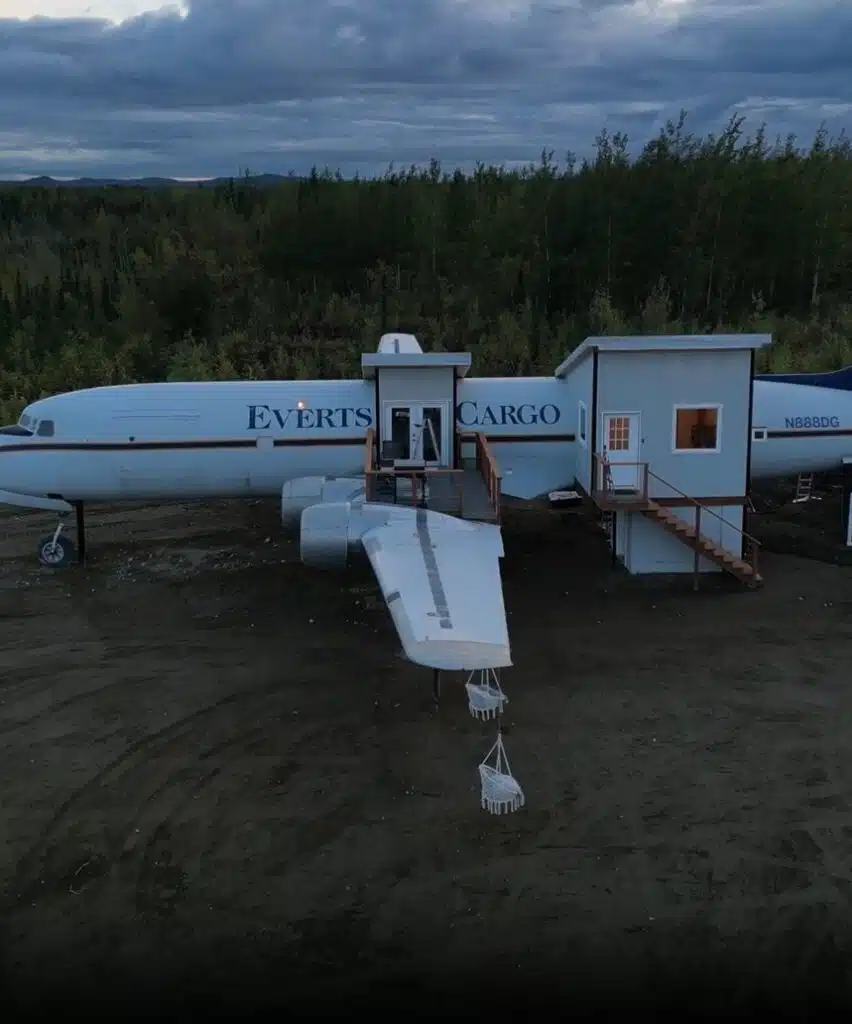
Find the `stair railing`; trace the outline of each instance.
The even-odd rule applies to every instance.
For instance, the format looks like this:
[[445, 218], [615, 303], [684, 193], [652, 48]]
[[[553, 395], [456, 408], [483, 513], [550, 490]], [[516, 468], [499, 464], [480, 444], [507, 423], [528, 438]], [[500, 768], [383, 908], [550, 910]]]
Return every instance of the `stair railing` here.
[[695, 534], [694, 547], [695, 552], [694, 571], [694, 588], [698, 589], [699, 567], [701, 552], [700, 546], [703, 540], [712, 543], [709, 538], [701, 537], [701, 515], [705, 512], [717, 519], [724, 525], [733, 529], [743, 538], [743, 559], [747, 561], [756, 577], [758, 573], [759, 551], [761, 544], [755, 537], [725, 519], [708, 506], [704, 505], [649, 469], [647, 473], [648, 477], [654, 479], [679, 495], [696, 508]]

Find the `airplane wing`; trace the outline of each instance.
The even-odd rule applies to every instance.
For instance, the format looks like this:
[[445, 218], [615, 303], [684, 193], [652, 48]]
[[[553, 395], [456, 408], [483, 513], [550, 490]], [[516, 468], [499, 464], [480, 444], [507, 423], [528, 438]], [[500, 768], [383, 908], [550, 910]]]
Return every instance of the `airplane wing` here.
[[66, 514], [73, 511], [72, 505], [64, 500], [32, 496], [4, 490], [0, 490], [0, 504], [6, 504], [18, 507], [56, 512]]
[[465, 670], [506, 667], [512, 665], [499, 565], [503, 550], [499, 526], [475, 524], [452, 519], [419, 509], [414, 522], [391, 522], [368, 531], [362, 538], [363, 546], [375, 572], [407, 657], [413, 662], [436, 669]]

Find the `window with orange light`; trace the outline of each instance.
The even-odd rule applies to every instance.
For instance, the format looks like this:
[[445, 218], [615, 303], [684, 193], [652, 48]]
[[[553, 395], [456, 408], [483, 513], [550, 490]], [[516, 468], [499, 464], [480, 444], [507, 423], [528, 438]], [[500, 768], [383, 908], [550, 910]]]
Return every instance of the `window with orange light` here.
[[674, 450], [679, 452], [684, 451], [705, 451], [716, 452], [720, 450], [720, 420], [721, 406], [706, 406], [702, 407], [675, 407]]

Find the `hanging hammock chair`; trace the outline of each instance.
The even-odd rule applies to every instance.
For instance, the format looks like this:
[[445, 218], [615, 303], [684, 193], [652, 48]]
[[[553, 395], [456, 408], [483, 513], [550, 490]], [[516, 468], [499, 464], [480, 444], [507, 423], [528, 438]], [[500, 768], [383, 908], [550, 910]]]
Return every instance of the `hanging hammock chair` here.
[[501, 713], [508, 699], [501, 689], [496, 669], [475, 670], [470, 673], [465, 684], [469, 702], [469, 709], [472, 716], [483, 721], [495, 718]]
[[[500, 815], [516, 811], [524, 805], [525, 797], [521, 786], [513, 776], [502, 740], [502, 734], [498, 731], [497, 740], [478, 767], [481, 783], [481, 806], [491, 814]], [[488, 763], [493, 757], [493, 763]]]

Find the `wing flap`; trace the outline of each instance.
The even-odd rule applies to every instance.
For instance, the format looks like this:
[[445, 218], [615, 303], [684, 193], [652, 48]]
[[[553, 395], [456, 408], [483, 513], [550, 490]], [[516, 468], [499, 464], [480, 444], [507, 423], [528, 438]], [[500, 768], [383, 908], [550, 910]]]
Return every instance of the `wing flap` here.
[[508, 667], [511, 657], [499, 565], [502, 549], [499, 527], [465, 523], [466, 530], [433, 528], [440, 521], [421, 511], [415, 523], [393, 523], [371, 530], [363, 538], [363, 544], [388, 606], [407, 657], [418, 664], [446, 670]]

